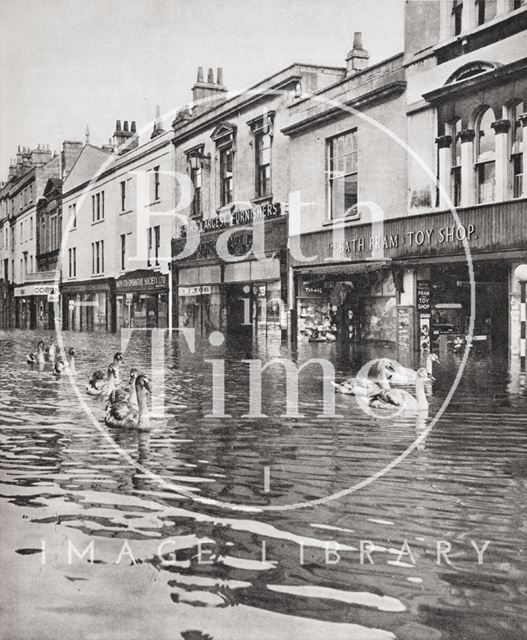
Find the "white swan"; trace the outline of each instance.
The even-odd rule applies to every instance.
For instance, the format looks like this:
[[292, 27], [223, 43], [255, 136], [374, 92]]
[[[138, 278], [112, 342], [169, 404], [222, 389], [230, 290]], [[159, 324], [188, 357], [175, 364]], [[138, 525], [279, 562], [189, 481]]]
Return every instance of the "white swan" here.
[[[401, 365], [397, 362], [386, 358], [381, 360], [379, 364], [379, 369], [387, 369], [392, 371], [391, 375], [389, 378], [391, 384], [398, 385], [404, 385], [415, 384], [417, 377], [417, 371]], [[439, 357], [434, 353], [430, 353], [426, 360], [425, 369], [431, 380], [433, 377], [433, 363], [439, 363]]]
[[121, 400], [110, 405], [105, 416], [105, 421], [106, 425], [119, 428], [144, 430], [149, 429], [148, 411], [146, 400], [146, 394], [151, 392], [151, 387], [149, 379], [143, 374], [137, 374], [134, 385], [137, 393], [138, 407], [134, 408], [129, 401]]
[[[340, 383], [332, 381], [333, 386], [335, 387], [336, 391], [347, 395], [364, 396], [371, 396], [377, 394], [382, 390], [382, 386], [369, 378], [361, 376], [348, 378]], [[396, 370], [392, 365], [390, 360], [386, 359], [381, 359], [378, 364], [379, 378], [381, 371], [384, 372], [386, 378], [391, 380], [391, 377]]]
[[429, 406], [424, 387], [425, 381], [430, 379], [428, 372], [425, 368], [419, 368], [416, 373], [415, 389], [416, 395], [415, 397], [406, 390], [398, 389], [391, 389], [388, 378], [383, 370], [380, 377], [382, 386], [380, 393], [370, 399], [369, 406], [373, 408], [384, 409], [392, 409], [395, 407], [400, 407], [407, 411], [428, 411]]

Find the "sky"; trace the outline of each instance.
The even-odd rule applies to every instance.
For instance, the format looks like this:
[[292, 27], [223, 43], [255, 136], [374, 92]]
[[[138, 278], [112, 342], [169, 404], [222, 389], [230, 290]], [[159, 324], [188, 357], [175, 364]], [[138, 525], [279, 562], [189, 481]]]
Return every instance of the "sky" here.
[[352, 48], [354, 31], [363, 31], [363, 46], [370, 52], [370, 62], [379, 61], [403, 50], [403, 0], [0, 0], [0, 179], [6, 179], [10, 158], [15, 156], [18, 145], [34, 147], [46, 143], [59, 152], [63, 140], [84, 140], [86, 125], [90, 127], [90, 143], [103, 145], [113, 133], [116, 120], [137, 120], [138, 129], [153, 119], [158, 104], [165, 113], [189, 102], [198, 67], [224, 67], [224, 84], [231, 91], [241, 91], [295, 62], [344, 66], [346, 53]]

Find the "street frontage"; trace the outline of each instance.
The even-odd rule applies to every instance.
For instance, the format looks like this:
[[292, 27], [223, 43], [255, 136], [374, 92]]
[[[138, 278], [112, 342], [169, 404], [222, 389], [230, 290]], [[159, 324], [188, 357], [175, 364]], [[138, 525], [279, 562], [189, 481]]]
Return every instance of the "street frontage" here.
[[[527, 636], [527, 183], [523, 174], [527, 156], [527, 3], [523, 0], [371, 0], [371, 8], [358, 0], [290, 3], [270, 30], [267, 11], [253, 3], [183, 3], [161, 0], [128, 4], [117, 31], [94, 3], [24, 0], [33, 8], [27, 21], [15, 4], [0, 8], [0, 24], [30, 28], [25, 66], [7, 43], [5, 68], [21, 69], [20, 86], [6, 70], [0, 155], [0, 433], [2, 625], [6, 639], [313, 640], [519, 640]], [[65, 94], [50, 105], [48, 87], [39, 86], [39, 133], [47, 132], [52, 142], [13, 142], [10, 118], [18, 135], [34, 140], [36, 124], [13, 112], [14, 104], [36, 114], [33, 75], [46, 78], [61, 67]], [[267, 49], [245, 51], [237, 25], [241, 17], [271, 39]], [[63, 42], [84, 81], [69, 76], [59, 43]], [[73, 106], [92, 111], [95, 126], [81, 124]], [[151, 61], [136, 60], [138, 42], [151, 46]], [[83, 49], [89, 23], [99, 47]], [[65, 26], [61, 35], [40, 26], [54, 20]], [[219, 52], [222, 66], [196, 66]], [[9, 30], [1, 26], [0, 41], [11, 42]], [[308, 45], [297, 40], [300, 25]], [[113, 10], [122, 0], [106, 0]]]

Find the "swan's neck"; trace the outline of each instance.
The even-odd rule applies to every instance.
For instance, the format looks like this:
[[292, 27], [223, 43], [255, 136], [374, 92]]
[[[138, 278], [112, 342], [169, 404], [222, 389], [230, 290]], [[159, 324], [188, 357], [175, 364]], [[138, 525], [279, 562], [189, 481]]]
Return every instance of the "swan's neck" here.
[[136, 388], [135, 383], [131, 385], [130, 390], [130, 403], [135, 406], [138, 406], [138, 399], [137, 390]]
[[423, 380], [419, 377], [416, 382], [416, 395], [417, 405], [419, 409], [427, 409], [429, 405], [428, 406], [428, 401], [426, 397]]
[[146, 395], [145, 388], [141, 387], [136, 389], [137, 398], [139, 414], [141, 415], [147, 411]]
[[386, 373], [382, 370], [379, 377], [379, 382], [381, 387], [384, 391], [388, 391], [390, 390], [390, 386]]
[[107, 391], [109, 396], [115, 389], [115, 379], [113, 375], [110, 375], [110, 378], [108, 382], [108, 387]]
[[431, 375], [433, 371], [433, 362], [430, 354], [427, 358], [426, 363], [426, 367], [427, 373]]
[[69, 367], [71, 372], [74, 373], [75, 371], [75, 361], [74, 356], [70, 355], [69, 358]]

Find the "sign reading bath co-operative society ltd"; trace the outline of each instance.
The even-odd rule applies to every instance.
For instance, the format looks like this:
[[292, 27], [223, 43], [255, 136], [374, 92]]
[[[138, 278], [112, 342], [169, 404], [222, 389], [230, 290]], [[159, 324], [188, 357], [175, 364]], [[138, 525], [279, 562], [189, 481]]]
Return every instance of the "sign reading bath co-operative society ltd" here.
[[146, 291], [167, 289], [168, 285], [168, 275], [146, 270], [138, 270], [124, 275], [116, 280], [116, 287], [117, 291]]

